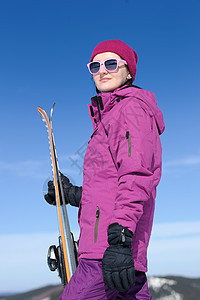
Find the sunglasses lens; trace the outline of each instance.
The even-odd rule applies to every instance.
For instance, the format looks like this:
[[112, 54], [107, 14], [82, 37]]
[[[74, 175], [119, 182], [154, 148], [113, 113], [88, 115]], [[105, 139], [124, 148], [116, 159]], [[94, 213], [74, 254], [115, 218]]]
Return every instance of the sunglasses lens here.
[[117, 69], [117, 60], [115, 59], [110, 59], [105, 61], [105, 66], [108, 71], [113, 71]]
[[100, 63], [98, 62], [92, 62], [90, 65], [90, 70], [92, 74], [95, 74], [99, 71], [100, 67]]

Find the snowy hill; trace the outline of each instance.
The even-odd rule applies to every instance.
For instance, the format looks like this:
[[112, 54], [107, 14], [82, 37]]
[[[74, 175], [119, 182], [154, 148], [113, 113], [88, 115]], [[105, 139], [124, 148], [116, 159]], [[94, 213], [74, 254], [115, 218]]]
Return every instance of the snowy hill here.
[[[149, 277], [148, 279], [149, 285], [149, 289], [151, 293], [154, 300], [200, 300], [200, 279], [196, 279], [180, 277], [172, 276], [167, 276], [165, 277]], [[57, 300], [62, 292], [63, 290], [62, 286], [58, 285], [56, 286], [48, 286], [21, 294], [14, 295], [10, 296], [0, 296], [0, 300]]]
[[177, 281], [170, 279], [156, 277], [152, 277], [148, 279], [149, 285], [149, 290], [151, 291], [152, 297], [153, 295], [155, 299], [170, 300], [174, 299], [175, 300], [182, 300], [184, 295], [177, 292], [172, 288], [177, 285]]
[[167, 276], [165, 277], [149, 277], [148, 280], [149, 285], [149, 289], [154, 300], [199, 300], [200, 298], [200, 279], [194, 279], [175, 276]]

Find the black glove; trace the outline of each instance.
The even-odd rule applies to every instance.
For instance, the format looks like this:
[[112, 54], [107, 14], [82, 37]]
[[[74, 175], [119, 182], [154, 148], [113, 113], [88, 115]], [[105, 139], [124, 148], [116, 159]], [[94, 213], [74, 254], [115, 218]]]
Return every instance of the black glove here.
[[133, 236], [132, 230], [131, 232], [126, 226], [125, 228], [117, 223], [112, 223], [114, 224], [109, 225], [108, 230], [108, 243], [111, 245], [116, 245], [121, 244], [124, 246], [128, 247], [131, 245]]
[[[82, 191], [82, 187], [73, 186], [70, 182], [68, 178], [61, 173], [60, 172], [61, 177], [61, 180], [66, 204], [70, 204], [73, 206], [79, 207], [80, 199], [81, 201]], [[48, 193], [45, 195], [44, 196], [45, 199], [49, 204], [56, 205], [55, 189], [53, 181], [49, 181], [48, 184]]]
[[123, 227], [117, 223], [109, 225], [108, 232], [108, 241], [110, 245], [106, 250], [103, 257], [102, 264], [102, 269], [104, 281], [110, 290], [114, 290], [116, 289], [121, 292], [127, 290], [135, 284], [135, 274], [134, 263], [132, 257], [132, 252], [130, 246], [132, 242], [133, 233], [127, 228]]

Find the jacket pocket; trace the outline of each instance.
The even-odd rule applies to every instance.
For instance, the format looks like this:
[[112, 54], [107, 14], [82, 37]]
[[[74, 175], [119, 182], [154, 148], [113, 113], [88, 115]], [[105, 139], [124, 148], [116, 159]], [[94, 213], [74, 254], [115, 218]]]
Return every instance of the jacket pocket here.
[[130, 135], [129, 131], [126, 131], [126, 137], [128, 141], [128, 157], [132, 156], [131, 155], [131, 144]]
[[82, 205], [81, 200], [80, 202], [78, 212], [78, 223], [80, 220], [81, 213]]
[[95, 231], [95, 244], [97, 242], [98, 234], [98, 228], [100, 216], [100, 210], [98, 206], [97, 205], [96, 214]]

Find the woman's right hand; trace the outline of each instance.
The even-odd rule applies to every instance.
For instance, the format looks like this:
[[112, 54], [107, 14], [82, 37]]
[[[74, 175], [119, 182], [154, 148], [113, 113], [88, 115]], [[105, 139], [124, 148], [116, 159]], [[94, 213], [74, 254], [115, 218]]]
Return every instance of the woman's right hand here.
[[48, 181], [48, 193], [44, 195], [44, 199], [50, 204], [52, 205], [56, 205], [56, 202], [55, 189], [53, 181]]
[[[68, 178], [61, 173], [60, 173], [63, 190], [65, 199], [65, 203], [68, 204], [68, 203], [72, 205], [73, 206], [79, 207], [80, 199], [81, 201], [82, 191], [82, 187], [73, 186]], [[45, 196], [44, 194], [44, 198], [49, 204], [53, 205], [56, 205], [56, 202], [55, 189], [53, 181], [49, 181], [48, 184], [48, 192]], [[62, 204], [62, 198], [61, 200], [61, 206]]]

